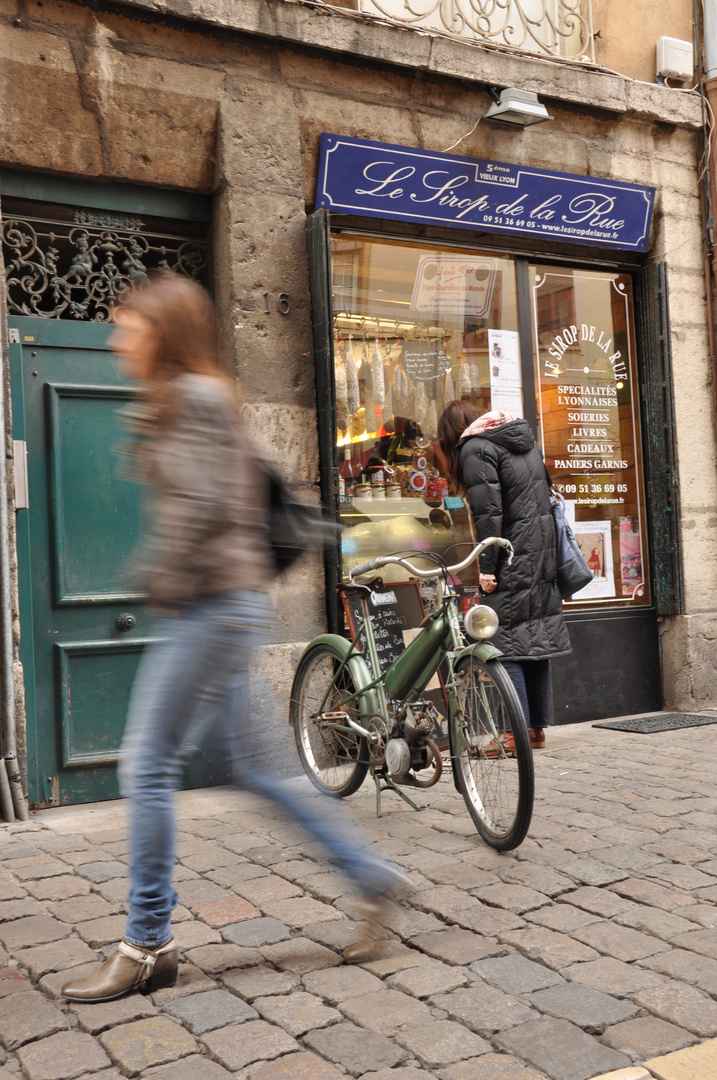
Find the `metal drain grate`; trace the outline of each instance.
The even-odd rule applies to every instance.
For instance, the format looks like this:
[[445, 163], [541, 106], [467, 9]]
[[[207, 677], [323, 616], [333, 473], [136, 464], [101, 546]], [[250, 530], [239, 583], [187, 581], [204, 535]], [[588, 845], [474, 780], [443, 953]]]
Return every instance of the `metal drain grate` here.
[[717, 716], [710, 716], [691, 714], [669, 713], [664, 713], [656, 715], [647, 716], [615, 721], [594, 723], [592, 727], [610, 729], [634, 733], [647, 734], [677, 729], [717, 724]]

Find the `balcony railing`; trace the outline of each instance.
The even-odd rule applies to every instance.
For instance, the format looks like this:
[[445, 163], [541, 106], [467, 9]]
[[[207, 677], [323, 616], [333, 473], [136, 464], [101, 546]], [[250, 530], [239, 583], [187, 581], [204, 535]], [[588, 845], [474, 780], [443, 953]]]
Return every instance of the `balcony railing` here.
[[461, 38], [527, 52], [578, 59], [594, 60], [591, 0], [360, 0], [361, 11], [367, 14], [378, 14], [403, 24], [450, 34]]

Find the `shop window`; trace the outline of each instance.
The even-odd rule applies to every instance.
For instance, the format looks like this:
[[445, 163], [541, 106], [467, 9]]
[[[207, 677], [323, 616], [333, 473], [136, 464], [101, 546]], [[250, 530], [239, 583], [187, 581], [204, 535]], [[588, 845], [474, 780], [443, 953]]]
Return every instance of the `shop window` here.
[[[343, 534], [343, 572], [376, 555], [401, 551], [433, 551], [445, 555], [448, 562], [459, 562], [475, 539], [471, 515], [460, 493], [450, 489], [445, 465], [437, 441], [438, 419], [446, 403], [458, 398], [472, 402], [481, 412], [497, 407], [522, 417], [524, 409], [518, 326], [515, 261], [474, 250], [446, 249], [342, 234], [332, 238], [334, 339], [340, 505]], [[391, 568], [383, 573], [388, 581], [407, 577], [402, 568]], [[464, 585], [478, 584], [475, 565], [465, 573]]]
[[[343, 526], [342, 569], [345, 578], [353, 566], [383, 553], [433, 551], [456, 563], [476, 540], [471, 515], [460, 491], [452, 490], [437, 439], [438, 420], [445, 405], [455, 399], [470, 401], [481, 412], [498, 408], [518, 416], [537, 417], [537, 432], [554, 485], [563, 494], [575, 533], [595, 576], [592, 583], [566, 603], [570, 606], [648, 606], [650, 597], [631, 278], [619, 273], [535, 265], [490, 252], [339, 233], [331, 241], [339, 508]], [[478, 582], [474, 565], [459, 584], [473, 588]], [[383, 572], [388, 581], [407, 577], [400, 567]], [[524, 283], [525, 310], [518, 312], [519, 274]]]
[[605, 272], [561, 269], [536, 265], [530, 268], [539, 436], [555, 486], [563, 493], [578, 541], [595, 575], [594, 580], [568, 603], [637, 605], [650, 603], [639, 416], [639, 398], [636, 365], [631, 281], [628, 276]]

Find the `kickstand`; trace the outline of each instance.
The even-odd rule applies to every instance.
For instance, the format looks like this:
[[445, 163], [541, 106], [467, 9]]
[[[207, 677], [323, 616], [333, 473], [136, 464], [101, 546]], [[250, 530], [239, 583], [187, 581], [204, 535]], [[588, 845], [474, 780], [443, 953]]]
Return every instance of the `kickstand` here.
[[376, 787], [376, 802], [377, 818], [382, 818], [381, 801], [381, 792], [384, 790], [390, 790], [394, 791], [407, 803], [416, 811], [420, 811], [422, 807], [418, 806], [401, 788], [394, 783], [390, 777], [384, 777], [385, 783], [381, 785], [381, 778], [374, 772], [373, 777]]

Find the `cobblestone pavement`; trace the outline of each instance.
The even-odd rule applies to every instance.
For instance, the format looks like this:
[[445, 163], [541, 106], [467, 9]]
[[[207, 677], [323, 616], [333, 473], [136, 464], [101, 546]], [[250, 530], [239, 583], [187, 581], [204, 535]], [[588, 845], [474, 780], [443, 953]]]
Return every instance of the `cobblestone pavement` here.
[[342, 1076], [390, 1080], [585, 1080], [616, 1070], [621, 1077], [717, 1076], [717, 1071], [669, 1072], [693, 1046], [709, 1056], [717, 1030], [717, 726], [641, 736], [577, 726], [550, 730], [548, 749], [536, 755], [537, 800], [530, 836], [518, 851], [498, 856], [481, 842], [449, 780], [415, 796], [425, 807], [417, 814], [391, 794], [384, 797], [384, 817], [375, 819], [373, 788], [368, 784], [348, 802], [379, 850], [406, 870], [416, 887], [390, 906], [388, 938], [378, 960], [355, 967], [343, 964], [339, 951], [356, 936], [356, 901], [343, 876], [322, 862], [318, 847], [252, 797], [226, 789], [183, 793], [179, 798], [180, 826], [175, 935], [182, 955], [177, 987], [101, 1005], [69, 1006], [59, 998], [59, 986], [109, 953], [123, 932], [126, 861], [123, 803], [45, 810], [26, 823], [0, 827], [0, 1041], [0, 1079], [63, 1080], [91, 1075], [97, 1080], [137, 1077], [176, 1080], [335, 1080]]

